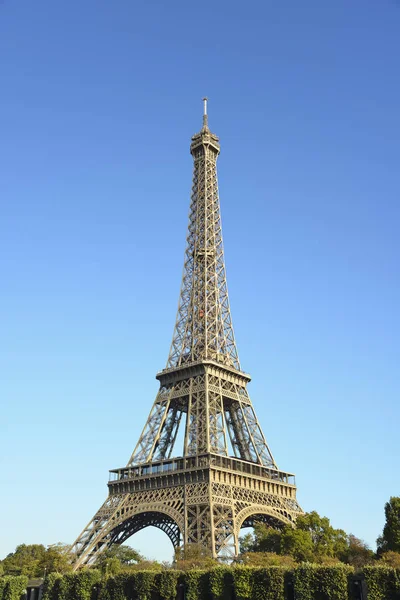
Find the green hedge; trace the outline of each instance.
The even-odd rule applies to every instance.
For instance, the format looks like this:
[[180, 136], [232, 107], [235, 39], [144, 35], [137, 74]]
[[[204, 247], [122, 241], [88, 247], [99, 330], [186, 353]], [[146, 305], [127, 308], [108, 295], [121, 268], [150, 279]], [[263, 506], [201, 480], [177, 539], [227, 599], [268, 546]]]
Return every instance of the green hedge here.
[[109, 577], [103, 580], [100, 587], [99, 594], [99, 600], [126, 600], [130, 598], [132, 594], [130, 588], [130, 574], [121, 573], [113, 577]]
[[166, 570], [155, 574], [155, 580], [154, 584], [160, 598], [160, 600], [175, 600], [177, 593], [178, 582], [180, 577], [182, 577], [182, 572], [175, 570]]
[[0, 600], [20, 600], [21, 596], [25, 593], [28, 581], [28, 577], [24, 576], [5, 576], [0, 579]]
[[400, 600], [400, 570], [385, 566], [365, 566], [362, 572], [366, 582], [367, 588], [368, 600]]
[[101, 579], [101, 572], [95, 569], [88, 569], [75, 573], [69, 573], [63, 576], [59, 586], [59, 593], [58, 598], [52, 600], [95, 600], [97, 595], [97, 587]]
[[[109, 577], [102, 581], [98, 588], [98, 600], [150, 600], [153, 593], [157, 590], [162, 574], [155, 571], [136, 571], [128, 573], [121, 573], [113, 577]], [[175, 600], [175, 595], [172, 597], [168, 588], [167, 581], [163, 580], [162, 585], [166, 600]], [[97, 600], [96, 598], [91, 600]]]
[[263, 567], [265, 568], [253, 567], [237, 567], [232, 570], [234, 591], [237, 600], [284, 600], [285, 594], [285, 575], [287, 571], [285, 568], [277, 566]]
[[59, 594], [60, 580], [62, 579], [62, 575], [58, 573], [51, 573], [44, 579], [43, 593], [42, 600], [58, 600]]
[[233, 573], [231, 568], [227, 567], [216, 567], [209, 572], [209, 587], [212, 599], [215, 600], [230, 600], [233, 596]]
[[[323, 566], [305, 563], [291, 571], [281, 566], [255, 567], [215, 567], [207, 571], [194, 569], [183, 573], [175, 570], [155, 571], [133, 571], [102, 578], [100, 572], [95, 569], [88, 569], [75, 573], [69, 573], [62, 576], [56, 573], [48, 575], [44, 583], [43, 600], [176, 600], [178, 585], [185, 585], [186, 600], [230, 600], [234, 597], [238, 600], [286, 600], [289, 579], [293, 584], [293, 589], [296, 600], [352, 600], [352, 581], [355, 570], [346, 565]], [[400, 600], [400, 571], [388, 566], [366, 566], [356, 577], [364, 578], [368, 592], [368, 600]], [[0, 600], [20, 600], [27, 586], [28, 580], [26, 576], [0, 576]]]
[[6, 576], [2, 576], [1, 578], [0, 576], [0, 600], [2, 600], [3, 595], [3, 591], [6, 583]]
[[349, 583], [349, 577], [353, 572], [353, 568], [346, 565], [324, 566], [309, 564], [304, 564], [293, 570], [293, 576], [294, 592], [296, 600], [348, 600], [349, 593], [348, 589]]
[[185, 586], [186, 592], [185, 600], [210, 600], [209, 583], [209, 571], [206, 571], [195, 569], [187, 571], [183, 574], [183, 582]]
[[130, 587], [132, 595], [132, 600], [151, 600], [151, 596], [152, 592], [155, 588], [155, 581], [156, 571], [139, 571], [131, 575], [130, 583]]

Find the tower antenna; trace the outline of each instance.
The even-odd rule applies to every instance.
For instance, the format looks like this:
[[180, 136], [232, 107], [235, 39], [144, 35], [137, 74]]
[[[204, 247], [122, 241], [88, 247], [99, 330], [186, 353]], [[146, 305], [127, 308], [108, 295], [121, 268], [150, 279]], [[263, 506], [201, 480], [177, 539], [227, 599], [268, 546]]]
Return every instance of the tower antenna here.
[[208, 128], [208, 118], [207, 109], [208, 97], [203, 97], [202, 102], [203, 100], [203, 126], [204, 128]]

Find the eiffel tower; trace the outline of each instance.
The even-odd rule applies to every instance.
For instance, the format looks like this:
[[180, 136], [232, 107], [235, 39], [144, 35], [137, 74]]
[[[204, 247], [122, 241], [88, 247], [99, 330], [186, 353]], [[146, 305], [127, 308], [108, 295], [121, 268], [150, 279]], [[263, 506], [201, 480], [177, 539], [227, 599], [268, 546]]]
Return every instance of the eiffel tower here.
[[[216, 164], [220, 150], [219, 139], [208, 127], [207, 102], [205, 97], [202, 130], [192, 137], [190, 149], [194, 162], [193, 180], [184, 268], [175, 328], [166, 368], [156, 375], [160, 388], [142, 433], [127, 466], [110, 471], [107, 499], [70, 548], [75, 555], [75, 569], [95, 563], [100, 553], [114, 544], [121, 544], [136, 532], [151, 525], [163, 530], [169, 537], [174, 547], [189, 543], [206, 545], [213, 557], [228, 557], [238, 555], [240, 530], [262, 520], [274, 528], [293, 523], [302, 511], [296, 500], [294, 475], [279, 470], [265, 439], [247, 391], [250, 376], [241, 370], [231, 318], [225, 270]], [[180, 429], [183, 446], [177, 449]]]

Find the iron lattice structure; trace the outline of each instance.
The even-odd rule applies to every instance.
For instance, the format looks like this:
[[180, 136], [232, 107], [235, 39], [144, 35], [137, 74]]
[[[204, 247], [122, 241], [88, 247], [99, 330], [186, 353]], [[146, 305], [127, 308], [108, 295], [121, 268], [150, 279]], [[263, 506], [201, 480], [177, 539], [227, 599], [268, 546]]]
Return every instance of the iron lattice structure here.
[[[75, 568], [94, 563], [101, 552], [112, 545], [122, 543], [136, 532], [150, 525], [160, 528], [168, 535], [175, 547], [188, 543], [203, 544], [209, 548], [213, 556], [238, 555], [240, 529], [261, 520], [275, 527], [284, 523], [293, 524], [301, 510], [297, 502], [294, 476], [279, 470], [265, 439], [247, 391], [250, 376], [241, 371], [232, 324], [225, 270], [216, 163], [220, 151], [219, 138], [208, 129], [207, 99], [204, 99], [203, 128], [192, 139], [190, 149], [194, 162], [194, 169], [188, 232], [181, 291], [172, 343], [166, 368], [156, 376], [160, 383], [160, 388], [140, 438], [126, 467], [110, 471], [108, 498], [71, 547], [76, 557]], [[176, 458], [178, 433], [183, 428], [183, 447]]]

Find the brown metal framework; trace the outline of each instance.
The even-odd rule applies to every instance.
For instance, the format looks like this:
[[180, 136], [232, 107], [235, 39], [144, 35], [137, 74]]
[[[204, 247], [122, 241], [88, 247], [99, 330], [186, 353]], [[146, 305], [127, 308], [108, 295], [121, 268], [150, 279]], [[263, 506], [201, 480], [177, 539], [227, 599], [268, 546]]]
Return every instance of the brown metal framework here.
[[[275, 527], [284, 523], [293, 524], [301, 509], [297, 503], [294, 476], [279, 470], [265, 439], [247, 391], [250, 376], [241, 371], [232, 325], [226, 281], [216, 164], [220, 148], [218, 137], [208, 130], [207, 99], [204, 99], [203, 128], [192, 139], [190, 150], [194, 160], [194, 170], [187, 241], [181, 290], [173, 338], [166, 368], [157, 375], [160, 388], [142, 433], [127, 466], [110, 472], [109, 496], [71, 547], [76, 556], [75, 568], [94, 563], [103, 549], [123, 542], [140, 529], [152, 525], [162, 529], [176, 547], [183, 543], [200, 543], [208, 546], [214, 556], [237, 555], [240, 528], [251, 525], [256, 520], [262, 520]], [[182, 427], [184, 442], [177, 458], [176, 440]]]

